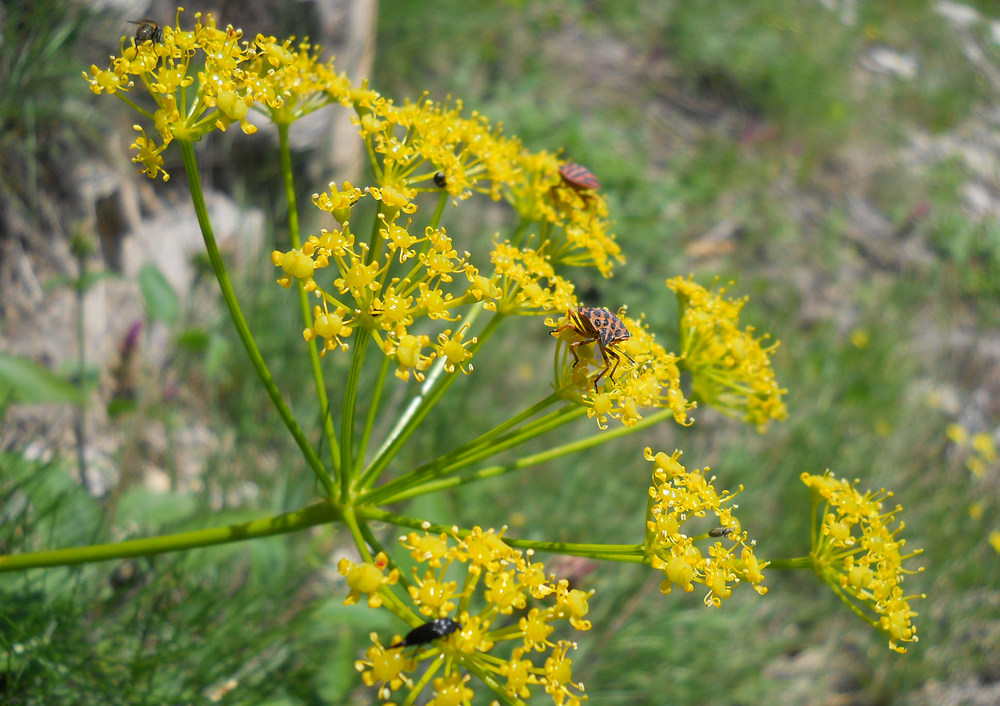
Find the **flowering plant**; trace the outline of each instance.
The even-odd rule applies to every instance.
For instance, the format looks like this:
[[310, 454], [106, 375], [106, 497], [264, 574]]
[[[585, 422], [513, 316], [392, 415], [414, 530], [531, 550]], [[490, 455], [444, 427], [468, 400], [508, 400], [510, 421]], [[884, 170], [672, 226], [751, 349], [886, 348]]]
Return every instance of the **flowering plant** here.
[[[573, 275], [585, 267], [607, 278], [623, 260], [596, 177], [548, 152], [533, 152], [461, 104], [422, 100], [399, 105], [364, 84], [353, 85], [311, 44], [218, 28], [212, 16], [195, 13], [194, 29], [183, 29], [179, 10], [176, 24], [123, 39], [120, 56], [84, 75], [96, 95], [115, 95], [142, 116], [132, 158], [150, 178], [168, 179], [162, 152], [175, 145], [180, 150], [195, 209], [226, 306], [259, 377], [324, 494], [318, 502], [297, 511], [244, 524], [113, 544], [0, 557], [0, 571], [157, 553], [290, 532], [322, 523], [341, 523], [350, 531], [359, 555], [337, 565], [350, 590], [345, 601], [391, 611], [409, 630], [385, 642], [377, 634], [356, 667], [384, 701], [414, 703], [425, 689], [435, 705], [468, 703], [480, 683], [503, 703], [517, 703], [542, 690], [557, 704], [578, 704], [586, 695], [572, 672], [571, 651], [592, 625], [586, 617], [593, 592], [573, 587], [535, 558], [541, 552], [643, 564], [662, 574], [661, 592], [703, 590], [705, 606], [718, 608], [741, 582], [764, 596], [765, 568], [811, 567], [852, 609], [890, 637], [893, 650], [917, 639], [908, 598], [902, 591], [904, 544], [880, 508], [886, 492], [862, 494], [830, 475], [802, 477], [821, 504], [809, 557], [765, 561], [735, 513], [738, 492], [717, 488], [709, 468], [690, 470], [680, 463], [681, 451], [642, 450], [651, 467], [641, 542], [614, 545], [526, 540], [500, 531], [389, 512], [387, 506], [569, 456], [658, 424], [692, 425], [691, 409], [706, 404], [762, 429], [787, 415], [770, 360], [777, 344], [738, 323], [745, 301], [679, 276], [665, 281], [679, 303], [679, 340], [665, 344], [640, 314], [583, 305]], [[203, 198], [193, 143], [236, 122], [250, 136], [261, 118], [277, 125], [291, 248], [271, 252], [278, 284], [295, 292], [302, 320], [304, 344], [321, 410], [340, 404], [340, 426], [325, 412], [319, 448], [307, 439], [269, 372], [227, 276]], [[413, 468], [389, 468], [452, 386], [464, 378], [475, 385], [477, 355], [496, 335], [522, 335], [539, 316], [554, 335], [552, 391], [492, 429]], [[351, 110], [371, 166], [370, 184], [334, 183], [311, 199], [331, 224], [313, 235], [300, 233], [298, 199], [290, 164], [289, 131], [299, 118], [329, 105]], [[504, 202], [517, 218], [511, 233], [461, 242], [448, 233], [447, 214], [475, 197]], [[593, 421], [590, 436], [490, 466], [487, 461], [586, 416]], [[324, 356], [350, 356], [348, 374], [331, 386], [324, 363]], [[408, 400], [399, 413], [381, 404], [388, 385], [404, 385]], [[395, 546], [386, 545], [371, 526], [379, 521], [407, 529]], [[156, 106], [148, 110], [130, 97], [140, 82]], [[369, 222], [358, 222], [367, 201], [375, 212]]]

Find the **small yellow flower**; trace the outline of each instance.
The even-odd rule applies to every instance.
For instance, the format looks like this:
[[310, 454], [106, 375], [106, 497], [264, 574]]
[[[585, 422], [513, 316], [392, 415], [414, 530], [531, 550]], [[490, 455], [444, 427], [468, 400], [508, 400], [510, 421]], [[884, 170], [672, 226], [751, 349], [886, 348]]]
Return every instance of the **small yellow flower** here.
[[379, 553], [372, 562], [355, 563], [346, 558], [341, 559], [338, 563], [338, 572], [347, 578], [351, 591], [344, 603], [350, 605], [357, 603], [363, 593], [368, 596], [368, 605], [372, 608], [379, 608], [382, 604], [382, 599], [379, 592], [382, 587], [394, 585], [398, 581], [399, 573], [398, 569], [393, 569], [386, 574], [385, 570], [388, 565], [388, 558], [385, 553]]
[[125, 75], [118, 65], [114, 65], [112, 69], [106, 70], [99, 69], [96, 65], [91, 65], [91, 77], [85, 71], [83, 75], [90, 85], [92, 92], [98, 95], [104, 93], [113, 94], [120, 90], [123, 91], [128, 91], [134, 86], [133, 82], [127, 80]]
[[348, 344], [343, 340], [352, 334], [353, 328], [345, 318], [347, 311], [345, 307], [338, 307], [332, 314], [328, 309], [324, 301], [324, 307], [314, 306], [314, 315], [313, 326], [305, 329], [303, 333], [305, 340], [309, 341], [320, 336], [324, 342], [319, 355], [323, 355], [328, 351], [339, 349], [343, 351], [348, 350]]
[[446, 359], [445, 368], [451, 374], [457, 369], [466, 374], [472, 373], [473, 368], [471, 364], [467, 366], [463, 365], [474, 356], [468, 349], [468, 346], [475, 345], [478, 340], [475, 336], [467, 341], [462, 340], [469, 327], [464, 325], [453, 334], [450, 328], [439, 334], [437, 343], [433, 347]]
[[164, 161], [161, 154], [167, 145], [156, 146], [155, 142], [148, 137], [140, 125], [136, 125], [132, 127], [140, 133], [130, 147], [138, 151], [132, 162], [144, 165], [144, 173], [151, 178], [155, 179], [162, 172], [164, 182], [169, 181], [169, 175], [163, 168]]

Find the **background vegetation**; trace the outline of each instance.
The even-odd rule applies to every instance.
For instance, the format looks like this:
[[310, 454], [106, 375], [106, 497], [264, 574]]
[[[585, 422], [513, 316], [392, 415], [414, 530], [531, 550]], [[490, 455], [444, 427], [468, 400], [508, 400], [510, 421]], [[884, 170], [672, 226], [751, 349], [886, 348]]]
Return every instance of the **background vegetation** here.
[[[948, 424], [993, 436], [997, 421], [1000, 230], [996, 224], [998, 72], [997, 16], [960, 25], [932, 2], [804, 3], [792, 0], [689, 2], [382, 2], [373, 85], [394, 99], [457, 96], [536, 149], [560, 149], [601, 176], [628, 262], [612, 280], [588, 282], [587, 300], [613, 308], [625, 303], [664, 331], [677, 315], [662, 280], [677, 273], [735, 281], [731, 292], [750, 294], [749, 322], [782, 340], [774, 365], [788, 392], [789, 419], [763, 435], [700, 409], [693, 429], [666, 427], [628, 444], [684, 449], [690, 466], [710, 465], [726, 487], [746, 485], [739, 507], [762, 556], [794, 556], [808, 551], [808, 497], [797, 476], [826, 469], [897, 493], [909, 547], [924, 547], [926, 572], [913, 578], [921, 642], [897, 656], [808, 574], [771, 572], [768, 597], [739, 593], [720, 610], [706, 610], [696, 596], [659, 596], [656, 576], [638, 567], [579, 567], [581, 585], [598, 589], [592, 607], [593, 631], [573, 662], [594, 704], [994, 703], [1000, 693], [1000, 559], [987, 538], [1000, 524], [997, 459], [946, 437]], [[146, 560], [0, 576], [0, 701], [7, 703], [368, 703], [351, 665], [371, 630], [392, 630], [374, 610], [347, 609], [334, 571], [337, 533], [327, 530]], [[75, 461], [6, 438], [0, 462], [0, 553], [189, 529], [297, 506], [313, 493], [295, 484], [296, 451], [281, 434], [240, 350], [209, 307], [169, 314], [171, 294], [144, 286], [150, 316], [172, 326], [167, 366], [138, 382], [138, 402], [119, 413], [123, 440], [144, 424], [164, 429], [163, 466], [194, 416], [227, 442], [224, 453], [205, 459], [200, 485], [154, 492], [136, 476], [97, 500], [72, 479]], [[522, 478], [507, 477], [426, 502], [418, 513], [445, 523], [512, 524], [511, 534], [536, 538], [626, 541], [638, 536], [648, 480], [646, 464], [623, 467], [617, 445]], [[16, 169], [42, 170], [91, 140], [88, 127], [58, 109], [74, 96], [86, 104], [84, 81], [67, 82], [57, 98], [44, 88], [81, 70], [74, 38], [87, 17], [50, 14], [6, 18], [0, 55], [1, 169], [24, 205], [38, 195]], [[495, 380], [489, 399], [456, 389], [423, 443], [450, 446], [467, 436], [460, 424], [487, 424], [548, 386], [551, 346], [543, 326], [535, 336], [486, 350], [474, 374]], [[275, 331], [263, 353], [299, 410], [309, 402], [294, 395], [304, 354], [287, 299], [264, 256], [240, 275], [252, 328]], [[463, 227], [493, 235], [489, 208]], [[969, 193], [982, 191], [990, 207], [978, 210]], [[14, 87], [39, 102], [9, 100]], [[427, 451], [413, 444], [412, 462]]]

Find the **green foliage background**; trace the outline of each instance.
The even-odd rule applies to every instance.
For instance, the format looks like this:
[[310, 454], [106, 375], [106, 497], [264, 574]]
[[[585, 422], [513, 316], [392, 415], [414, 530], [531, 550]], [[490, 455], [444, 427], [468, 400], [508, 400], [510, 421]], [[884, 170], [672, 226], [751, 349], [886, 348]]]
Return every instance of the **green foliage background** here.
[[[670, 330], [677, 312], [662, 283], [675, 273], [735, 280], [734, 294], [750, 293], [747, 321], [782, 340], [774, 365], [788, 392], [789, 419], [763, 436], [701, 409], [693, 429], [667, 427], [561, 465], [423, 500], [417, 512], [435, 521], [488, 526], [510, 523], [512, 535], [559, 540], [632, 541], [640, 534], [649, 469], [640, 460], [642, 445], [683, 449], [688, 465], [710, 465], [727, 488], [742, 484], [741, 517], [765, 556], [795, 556], [808, 550], [808, 497], [797, 476], [827, 468], [874, 488], [886, 486], [905, 509], [907, 547], [924, 547], [925, 574], [912, 577], [921, 639], [904, 657], [896, 654], [808, 574], [771, 572], [768, 597], [740, 591], [720, 610], [705, 610], [699, 596], [659, 595], [656, 577], [639, 567], [598, 567], [581, 580], [597, 590], [590, 616], [595, 626], [573, 661], [593, 703], [938, 703], [942, 687], [996, 693], [1000, 672], [1000, 560], [985, 538], [999, 523], [996, 466], [984, 480], [973, 479], [943, 432], [950, 422], [997, 424], [990, 405], [973, 415], [965, 403], [989, 385], [950, 342], [958, 329], [975, 338], [996, 333], [1000, 238], [995, 223], [971, 220], [961, 204], [970, 168], [955, 158], [913, 167], [898, 157], [909, 136], [964, 130], [998, 93], [964, 54], [959, 34], [925, 1], [861, 3], [851, 24], [822, 4], [785, 0], [693, 2], [398, 2], [381, 3], [374, 86], [394, 99], [457, 96], [536, 149], [559, 149], [601, 176], [628, 262], [611, 281], [585, 281], [586, 298], [613, 308], [626, 303], [661, 331]], [[329, 557], [341, 543], [335, 531], [323, 531], [146, 560], [0, 576], [0, 703], [227, 703], [306, 704], [371, 702], [352, 669], [370, 632], [399, 629], [374, 610], [344, 607]], [[207, 460], [202, 493], [152, 493], [134, 484], [108, 504], [95, 501], [70, 480], [72, 459], [37, 460], [20, 447], [0, 456], [0, 553], [197, 528], [288, 509], [312, 497], [312, 488], [295, 485], [296, 450], [283, 436], [241, 353], [231, 334], [197, 312], [174, 313], [176, 379], [200, 393], [139, 410], [169, 428], [179, 425], [193, 399], [216, 433], [232, 437], [231, 454]], [[475, 378], [457, 387], [406, 461], [422, 461], [429, 446], [454, 446], [467, 436], [468, 425], [486, 426], [546, 390], [552, 344], [541, 326], [536, 335], [495, 341], [476, 362]], [[317, 418], [294, 381], [305, 373], [302, 339], [264, 255], [238, 282], [253, 329], [275, 332], [261, 339], [263, 353], [303, 419]], [[888, 243], [889, 263], [851, 234], [853, 197], [873, 203], [901, 233], [916, 205], [930, 208], [913, 228], [931, 256], [915, 262], [890, 257], [903, 240]], [[917, 78], [860, 81], [862, 57], [877, 45], [917, 58]], [[694, 245], [726, 218], [737, 224], [724, 247], [700, 257]], [[5, 134], [43, 129], [0, 97]], [[878, 178], [855, 182], [857, 153], [867, 153]], [[995, 67], [1000, 55], [983, 26], [971, 29]], [[31, 78], [7, 70], [0, 78], [34, 93]], [[8, 38], [0, 51], [11, 67], [17, 43]], [[958, 395], [957, 410], [934, 403], [946, 394]], [[154, 294], [161, 282], [147, 274], [146, 287]], [[487, 216], [458, 227], [483, 229]], [[984, 507], [979, 520], [968, 513], [975, 501]], [[22, 41], [38, 17], [21, 24]], [[169, 305], [147, 293], [153, 309]]]

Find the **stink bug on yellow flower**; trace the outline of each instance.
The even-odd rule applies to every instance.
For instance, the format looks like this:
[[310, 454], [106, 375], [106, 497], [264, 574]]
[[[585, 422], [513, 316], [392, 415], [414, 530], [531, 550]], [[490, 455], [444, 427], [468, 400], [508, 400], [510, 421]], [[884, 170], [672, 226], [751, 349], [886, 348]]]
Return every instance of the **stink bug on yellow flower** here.
[[[574, 359], [574, 367], [580, 363], [576, 350], [580, 345], [597, 342], [605, 365], [594, 380], [594, 388], [596, 394], [598, 381], [607, 373], [612, 380], [623, 355], [635, 364], [632, 358], [617, 348], [618, 344], [630, 339], [630, 333], [622, 321], [608, 309], [595, 307], [582, 307], [570, 310], [566, 314], [567, 323], [551, 331], [553, 336], [567, 329], [571, 329], [583, 338], [568, 345]], [[612, 358], [614, 363], [612, 368]]]
[[574, 163], [567, 163], [559, 166], [559, 173], [565, 183], [576, 190], [596, 190], [601, 187], [601, 183], [595, 175], [589, 170], [581, 165]]

